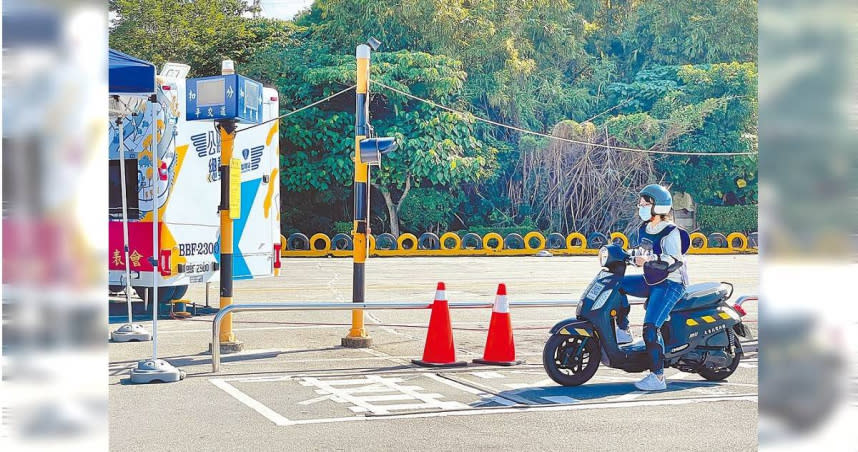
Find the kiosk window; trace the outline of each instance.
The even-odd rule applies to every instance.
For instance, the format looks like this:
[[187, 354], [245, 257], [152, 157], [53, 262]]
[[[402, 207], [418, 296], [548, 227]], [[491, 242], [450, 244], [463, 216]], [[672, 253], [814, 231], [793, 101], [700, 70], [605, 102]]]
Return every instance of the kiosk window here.
[[245, 90], [246, 96], [245, 101], [245, 105], [248, 110], [257, 110], [258, 106], [257, 104], [260, 94], [258, 85], [247, 81], [245, 81]]
[[202, 80], [197, 82], [197, 107], [219, 106], [225, 104], [225, 81], [222, 77], [217, 79], [207, 80]]

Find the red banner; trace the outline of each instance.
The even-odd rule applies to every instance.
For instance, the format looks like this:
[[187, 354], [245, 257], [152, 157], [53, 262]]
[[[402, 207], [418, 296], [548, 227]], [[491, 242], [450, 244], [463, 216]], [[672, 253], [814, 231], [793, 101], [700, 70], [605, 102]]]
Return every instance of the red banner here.
[[48, 282], [53, 285], [74, 282], [75, 272], [67, 271], [57, 271], [57, 269], [69, 269], [77, 264], [71, 245], [74, 226], [68, 223], [60, 224], [50, 219], [26, 217], [2, 218], [2, 263], [2, 283], [23, 284], [41, 282]]
[[[129, 236], [129, 252], [130, 270], [135, 271], [153, 271], [153, 266], [150, 261], [153, 251], [152, 222], [128, 222]], [[123, 229], [121, 221], [110, 221], [109, 226], [109, 270], [125, 270], [125, 258], [123, 250]], [[159, 222], [159, 229], [164, 225]]]

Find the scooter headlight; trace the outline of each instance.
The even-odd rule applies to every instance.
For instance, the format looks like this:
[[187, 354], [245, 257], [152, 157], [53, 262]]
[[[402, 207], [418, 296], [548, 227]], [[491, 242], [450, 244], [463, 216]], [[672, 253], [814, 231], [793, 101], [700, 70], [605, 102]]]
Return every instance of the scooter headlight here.
[[607, 263], [607, 261], [609, 257], [609, 252], [608, 248], [604, 246], [600, 248], [598, 255], [599, 259], [599, 263], [601, 267], [605, 267]]

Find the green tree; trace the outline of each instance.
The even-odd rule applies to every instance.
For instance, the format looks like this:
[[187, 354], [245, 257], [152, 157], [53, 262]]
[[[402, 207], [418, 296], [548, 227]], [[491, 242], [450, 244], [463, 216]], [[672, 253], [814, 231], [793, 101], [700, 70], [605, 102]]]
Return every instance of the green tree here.
[[617, 37], [616, 55], [623, 59], [626, 66], [633, 71], [644, 68], [649, 64], [665, 64], [670, 65], [718, 63], [736, 61], [755, 61], [757, 52], [757, 0], [643, 0], [636, 2], [625, 23], [622, 31]]
[[[242, 16], [252, 11], [244, 0], [214, 0], [196, 1], [174, 0], [110, 0], [109, 5], [110, 12], [115, 14], [116, 18], [111, 27], [109, 41], [111, 47], [142, 59], [150, 61], [158, 66], [168, 61], [186, 63], [192, 67], [190, 76], [202, 76], [219, 74], [221, 61], [225, 59], [232, 59], [238, 64], [246, 60], [257, 38], [254, 32], [253, 21]], [[265, 25], [259, 25], [256, 30], [264, 31]]]
[[[110, 0], [110, 10], [117, 15], [110, 32], [110, 46], [159, 64], [167, 60], [190, 63], [193, 76], [216, 74], [222, 59], [233, 58], [241, 72], [279, 89], [282, 112], [293, 110], [354, 84], [354, 46], [373, 36], [382, 40], [382, 51], [373, 55], [373, 79], [467, 113], [460, 117], [373, 86], [371, 110], [377, 134], [401, 137], [401, 150], [385, 158], [384, 167], [373, 170], [374, 228], [398, 231], [402, 211], [402, 227], [411, 231], [416, 223], [442, 225], [446, 222], [413, 214], [415, 206], [438, 205], [439, 216], [449, 219], [448, 210], [465, 226], [536, 223], [558, 224], [557, 209], [549, 211], [536, 207], [547, 202], [534, 198], [523, 203], [510, 199], [510, 186], [536, 193], [537, 182], [523, 182], [521, 169], [551, 146], [512, 130], [474, 121], [470, 114], [546, 133], [569, 121], [594, 124], [597, 140], [639, 148], [715, 152], [756, 150], [756, 2], [752, 0], [398, 0], [318, 0], [294, 22], [251, 18], [245, 0]], [[345, 94], [283, 120], [280, 130], [284, 222], [289, 228], [324, 229], [351, 216], [354, 97]], [[756, 161], [755, 157], [655, 156], [653, 178], [667, 182], [707, 204], [756, 203]], [[555, 177], [548, 170], [528, 173], [530, 178]], [[445, 196], [425, 196], [430, 190], [443, 191]]]
[[757, 99], [757, 72], [755, 63], [727, 63], [707, 65], [658, 66], [640, 72], [631, 83], [614, 83], [607, 88], [614, 100], [627, 99], [621, 114], [608, 117], [605, 121], [611, 135], [627, 145], [642, 148], [667, 149], [690, 152], [690, 155], [658, 157], [656, 167], [675, 190], [689, 192], [699, 203], [716, 204], [757, 203], [757, 162], [754, 156], [713, 157], [693, 156], [693, 152], [743, 152], [756, 151]]
[[[373, 125], [379, 135], [397, 136], [400, 149], [384, 158], [382, 166], [371, 171], [371, 184], [384, 198], [391, 232], [399, 235], [399, 211], [412, 188], [433, 187], [451, 192], [459, 191], [464, 184], [478, 181], [489, 173], [494, 151], [474, 136], [471, 123], [467, 118], [435, 109], [373, 85], [370, 107]], [[281, 176], [284, 189], [294, 192], [316, 190], [329, 203], [350, 199], [353, 173], [354, 98], [351, 94], [283, 119], [281, 130]], [[309, 39], [293, 47], [271, 46], [261, 51], [246, 65], [251, 74], [278, 87], [284, 105], [298, 107], [339, 90], [353, 82], [356, 70], [354, 56], [335, 53], [324, 43]], [[421, 52], [398, 51], [373, 53], [371, 78], [419, 96], [463, 107], [459, 99], [465, 75], [459, 62], [450, 58]]]

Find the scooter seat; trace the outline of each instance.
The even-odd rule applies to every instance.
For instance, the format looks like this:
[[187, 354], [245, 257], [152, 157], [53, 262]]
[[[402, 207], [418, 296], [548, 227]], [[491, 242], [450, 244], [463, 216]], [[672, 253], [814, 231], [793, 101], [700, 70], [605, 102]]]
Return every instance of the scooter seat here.
[[688, 311], [718, 305], [716, 304], [726, 297], [730, 289], [720, 283], [714, 282], [703, 283], [691, 285], [686, 288], [686, 293], [680, 301], [674, 306], [673, 312]]

